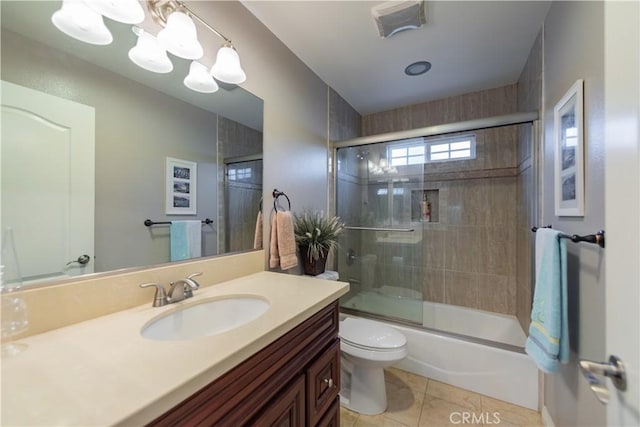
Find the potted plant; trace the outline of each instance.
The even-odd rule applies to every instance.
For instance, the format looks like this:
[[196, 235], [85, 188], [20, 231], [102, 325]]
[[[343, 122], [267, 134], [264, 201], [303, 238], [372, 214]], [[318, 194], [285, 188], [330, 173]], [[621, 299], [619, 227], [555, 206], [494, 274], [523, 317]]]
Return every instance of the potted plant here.
[[338, 241], [338, 237], [344, 228], [344, 226], [339, 217], [335, 216], [331, 217], [326, 216], [321, 212], [314, 212], [306, 211], [301, 215], [294, 215], [294, 229], [295, 239], [302, 257], [304, 269], [304, 273], [310, 275], [318, 275], [325, 271], [326, 260], [330, 251], [337, 246]]

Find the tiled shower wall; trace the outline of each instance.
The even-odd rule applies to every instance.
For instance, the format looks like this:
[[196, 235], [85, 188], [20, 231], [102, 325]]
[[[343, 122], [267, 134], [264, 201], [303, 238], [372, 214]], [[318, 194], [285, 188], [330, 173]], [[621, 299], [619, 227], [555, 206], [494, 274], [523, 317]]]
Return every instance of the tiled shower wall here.
[[[509, 314], [516, 314], [516, 200], [518, 176], [518, 130], [516, 126], [475, 131], [477, 146], [476, 159], [451, 163], [430, 164], [425, 167], [425, 189], [439, 191], [439, 222], [423, 224], [421, 265], [411, 265], [411, 269], [419, 267], [422, 271], [422, 293], [425, 300], [475, 308]], [[502, 87], [424, 103], [362, 117], [362, 136], [507, 114], [517, 112], [518, 85], [514, 84]]]
[[[252, 161], [246, 165], [252, 168], [251, 178], [235, 181], [233, 193], [226, 196], [225, 185], [225, 159], [241, 156], [255, 155], [262, 154], [263, 133], [219, 115], [217, 144], [218, 156], [218, 224], [214, 224], [218, 231], [218, 242], [219, 252], [233, 252], [253, 248], [254, 235], [257, 213], [259, 209], [262, 192], [262, 161]], [[233, 215], [225, 215], [227, 210], [234, 213]], [[225, 223], [226, 219], [230, 223]]]
[[[516, 232], [516, 274], [517, 278], [516, 297], [516, 315], [523, 329], [527, 331], [531, 315], [533, 275], [532, 270], [533, 238], [530, 228], [538, 224], [533, 223], [537, 217], [534, 201], [536, 197], [535, 190], [535, 169], [534, 154], [536, 145], [533, 140], [533, 136], [528, 127], [521, 126], [519, 130], [518, 143], [518, 158]], [[519, 111], [541, 111], [542, 87], [542, 30], [535, 41], [518, 82], [518, 105]]]
[[[328, 131], [330, 143], [352, 139], [360, 136], [362, 121], [361, 115], [334, 90], [329, 87], [329, 133]], [[332, 176], [334, 165], [329, 165], [330, 169], [328, 189], [329, 187], [329, 212], [335, 215], [336, 209], [335, 185]]]

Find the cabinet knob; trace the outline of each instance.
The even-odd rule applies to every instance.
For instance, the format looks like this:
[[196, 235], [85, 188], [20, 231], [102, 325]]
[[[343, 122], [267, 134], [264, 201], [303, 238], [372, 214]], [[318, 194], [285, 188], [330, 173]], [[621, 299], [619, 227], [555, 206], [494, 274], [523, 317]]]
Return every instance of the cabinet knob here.
[[333, 388], [334, 386], [334, 382], [332, 378], [328, 378], [330, 379], [324, 379], [324, 383], [326, 383], [327, 384], [329, 388]]

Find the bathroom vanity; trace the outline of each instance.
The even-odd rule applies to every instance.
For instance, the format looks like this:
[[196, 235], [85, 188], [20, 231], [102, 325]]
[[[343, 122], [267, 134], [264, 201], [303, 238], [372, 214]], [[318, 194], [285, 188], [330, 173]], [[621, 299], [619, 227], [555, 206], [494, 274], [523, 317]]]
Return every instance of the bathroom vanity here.
[[[148, 292], [148, 304], [25, 338], [16, 342], [25, 348], [20, 354], [2, 359], [2, 425], [119, 425], [123, 426], [208, 425], [259, 425], [338, 426], [340, 360], [337, 299], [349, 290], [346, 283], [268, 272], [260, 272], [196, 290], [193, 298], [163, 307], [151, 307], [152, 292]], [[191, 305], [232, 297], [258, 297], [268, 301], [269, 307], [260, 317], [226, 332], [182, 340], [155, 340], [142, 337], [141, 331], [159, 318], [170, 315]]]
[[261, 426], [278, 425], [301, 426], [339, 426], [340, 349], [338, 337], [338, 303], [334, 302], [226, 374], [214, 381], [149, 424], [151, 426], [198, 425], [207, 426], [216, 425], [237, 426], [250, 425]]

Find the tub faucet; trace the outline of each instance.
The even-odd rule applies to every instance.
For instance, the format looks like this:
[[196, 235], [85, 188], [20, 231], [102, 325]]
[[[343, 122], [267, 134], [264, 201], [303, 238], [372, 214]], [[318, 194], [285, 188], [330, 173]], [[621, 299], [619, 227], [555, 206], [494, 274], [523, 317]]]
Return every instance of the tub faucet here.
[[[185, 278], [170, 283], [170, 287], [167, 296], [169, 303], [177, 302], [185, 299], [193, 297], [193, 290], [197, 290], [200, 286], [194, 278], [195, 277], [202, 275], [202, 272], [198, 272], [190, 275]], [[176, 288], [180, 289], [175, 296]]]

